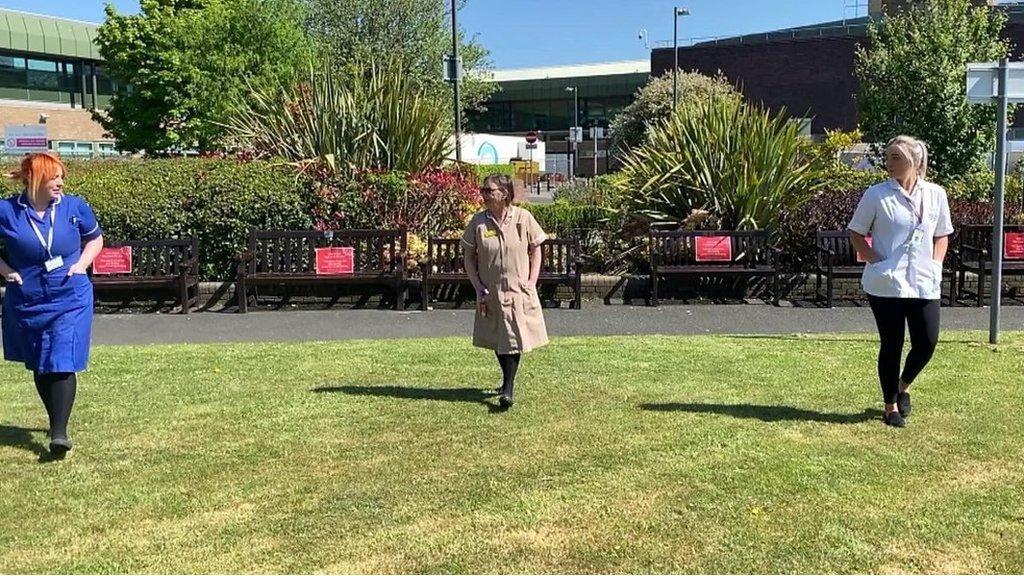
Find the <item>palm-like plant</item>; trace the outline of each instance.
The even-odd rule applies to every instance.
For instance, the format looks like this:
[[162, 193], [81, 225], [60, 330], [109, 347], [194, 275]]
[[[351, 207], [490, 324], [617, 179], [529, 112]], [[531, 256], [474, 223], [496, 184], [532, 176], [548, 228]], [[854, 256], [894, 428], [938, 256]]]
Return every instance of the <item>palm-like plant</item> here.
[[822, 167], [819, 160], [804, 155], [799, 127], [788, 119], [783, 112], [772, 114], [761, 108], [726, 99], [712, 99], [700, 105], [677, 114], [652, 126], [645, 143], [631, 151], [625, 158], [621, 184], [626, 194], [626, 210], [648, 217], [656, 223], [681, 223], [695, 210], [706, 210], [719, 218], [724, 227], [734, 229], [756, 229], [773, 228], [784, 209], [795, 207], [805, 200], [820, 186]]
[[341, 73], [331, 64], [318, 67], [311, 63], [306, 77], [297, 79], [288, 86], [266, 91], [254, 91], [249, 102], [236, 110], [226, 125], [233, 143], [262, 155], [282, 158], [298, 164], [317, 162], [337, 170], [395, 170], [415, 172], [442, 162], [450, 152], [452, 144], [446, 128], [448, 121], [446, 109], [419, 89], [397, 64], [386, 62], [357, 67]]

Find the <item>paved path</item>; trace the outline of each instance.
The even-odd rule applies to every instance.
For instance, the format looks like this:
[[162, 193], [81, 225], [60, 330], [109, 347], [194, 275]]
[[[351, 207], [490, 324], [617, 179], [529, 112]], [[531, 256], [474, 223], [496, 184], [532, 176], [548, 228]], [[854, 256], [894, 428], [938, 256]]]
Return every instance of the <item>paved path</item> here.
[[[243, 315], [231, 313], [195, 313], [189, 316], [158, 314], [96, 315], [94, 325], [94, 344], [117, 344], [294, 341], [462, 336], [470, 335], [473, 313], [470, 309], [397, 312], [378, 310], [335, 309], [327, 311], [260, 311]], [[871, 333], [875, 330], [871, 311], [864, 306], [828, 310], [812, 308], [777, 308], [765, 305], [732, 305], [666, 306], [659, 309], [627, 306], [608, 306], [592, 303], [579, 310], [545, 310], [547, 325], [552, 336], [659, 334], [679, 335], [694, 334], [782, 334], [836, 332], [849, 333]], [[943, 308], [943, 330], [987, 330], [989, 314], [988, 308]], [[1004, 330], [1024, 330], [1024, 306], [1005, 307], [1002, 326]]]

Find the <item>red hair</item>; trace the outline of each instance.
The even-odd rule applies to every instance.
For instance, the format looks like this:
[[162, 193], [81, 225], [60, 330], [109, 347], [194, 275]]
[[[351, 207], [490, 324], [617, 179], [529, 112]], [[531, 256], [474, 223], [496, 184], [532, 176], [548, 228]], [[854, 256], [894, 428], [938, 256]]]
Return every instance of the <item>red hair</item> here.
[[20, 169], [10, 174], [10, 179], [20, 179], [24, 185], [27, 193], [31, 195], [39, 191], [47, 181], [54, 179], [60, 174], [66, 176], [67, 172], [65, 165], [55, 154], [48, 152], [27, 155], [20, 164]]

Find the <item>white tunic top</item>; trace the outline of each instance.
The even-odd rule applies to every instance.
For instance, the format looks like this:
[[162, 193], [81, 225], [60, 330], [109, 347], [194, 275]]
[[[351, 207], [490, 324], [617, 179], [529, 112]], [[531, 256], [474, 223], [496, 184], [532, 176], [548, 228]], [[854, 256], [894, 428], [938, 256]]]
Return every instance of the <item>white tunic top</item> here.
[[863, 288], [870, 296], [937, 300], [941, 298], [942, 264], [933, 259], [934, 239], [950, 235], [953, 231], [947, 196], [943, 187], [920, 179], [909, 194], [896, 180], [892, 179], [867, 188], [847, 228], [859, 234], [872, 237], [872, 246], [882, 259], [878, 262], [866, 264], [862, 277]]

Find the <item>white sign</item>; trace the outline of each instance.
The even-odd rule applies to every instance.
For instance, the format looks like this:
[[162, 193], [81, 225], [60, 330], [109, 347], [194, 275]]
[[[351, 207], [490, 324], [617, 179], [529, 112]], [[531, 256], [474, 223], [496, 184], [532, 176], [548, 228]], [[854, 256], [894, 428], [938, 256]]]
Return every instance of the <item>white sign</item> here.
[[5, 149], [8, 154], [34, 153], [48, 151], [47, 125], [5, 125]]
[[592, 139], [596, 140], [604, 138], [604, 127], [591, 127], [589, 133]]
[[569, 132], [569, 136], [568, 140], [572, 142], [576, 142], [578, 143], [583, 142], [583, 127], [570, 127]]
[[[967, 65], [967, 98], [970, 103], [991, 104], [998, 97], [999, 89], [999, 71], [997, 62], [990, 62], [986, 63], [971, 63]], [[1018, 62], [1008, 63], [1008, 72], [1007, 95], [1009, 102], [1024, 102], [1024, 63]]]

